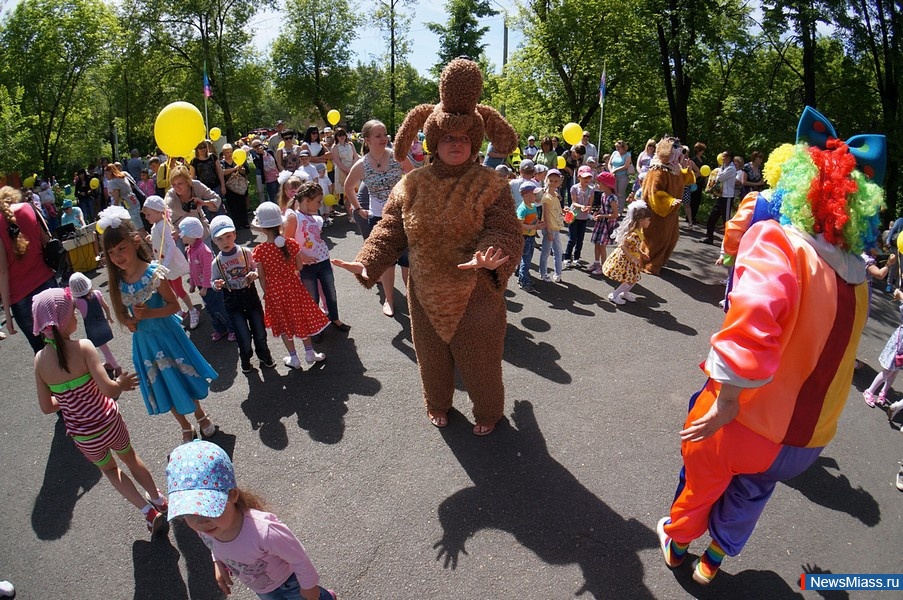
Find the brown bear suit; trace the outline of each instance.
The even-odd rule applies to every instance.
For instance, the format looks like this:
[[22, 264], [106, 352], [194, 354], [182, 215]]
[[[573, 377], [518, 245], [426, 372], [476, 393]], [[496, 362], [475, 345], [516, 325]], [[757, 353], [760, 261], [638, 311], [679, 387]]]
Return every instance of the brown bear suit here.
[[[482, 88], [482, 76], [475, 62], [461, 58], [453, 60], [443, 71], [440, 81], [440, 104], [415, 106], [407, 115], [398, 132], [393, 149], [397, 160], [402, 161], [422, 126], [430, 150], [434, 151], [432, 163], [407, 174], [394, 188], [383, 211], [383, 218], [375, 227], [355, 260], [365, 265], [367, 278], [357, 277], [367, 288], [375, 284], [384, 270], [394, 264], [405, 248], [409, 248], [410, 272], [407, 288], [413, 343], [417, 357], [427, 410], [445, 412], [451, 408], [454, 390], [454, 370], [457, 366], [471, 399], [476, 424], [491, 427], [504, 415], [504, 390], [501, 367], [507, 322], [504, 292], [522, 251], [523, 237], [508, 182], [496, 172], [481, 166], [473, 160], [458, 166], [446, 165], [435, 152], [441, 139], [450, 132], [467, 131], [475, 160], [485, 133], [498, 151], [508, 154], [517, 146], [517, 135], [504, 118], [492, 108], [477, 104]], [[464, 270], [457, 267], [490, 247], [500, 249], [510, 258], [493, 271], [483, 268]]]
[[649, 260], [643, 269], [647, 273], [658, 275], [672, 254], [679, 239], [679, 207], [687, 177], [681, 170], [679, 163], [681, 148], [677, 138], [665, 137], [657, 145], [655, 154], [642, 186], [642, 198], [648, 205], [652, 213], [651, 223], [644, 232], [645, 242], [648, 248]]

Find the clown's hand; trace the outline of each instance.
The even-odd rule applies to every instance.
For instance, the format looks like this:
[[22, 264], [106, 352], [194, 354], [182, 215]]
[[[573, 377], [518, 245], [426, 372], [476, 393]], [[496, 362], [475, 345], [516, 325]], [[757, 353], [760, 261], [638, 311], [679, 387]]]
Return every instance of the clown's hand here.
[[509, 256], [504, 254], [502, 249], [491, 246], [483, 252], [477, 251], [471, 260], [465, 263], [459, 264], [458, 268], [464, 270], [481, 268], [485, 268], [489, 270], [494, 270], [509, 259]]
[[741, 388], [727, 384], [722, 384], [722, 388], [712, 406], [706, 414], [690, 423], [688, 427], [682, 430], [680, 434], [682, 441], [697, 442], [712, 436], [721, 428], [735, 419], [739, 411], [739, 397]]
[[334, 266], [342, 268], [356, 275], [358, 275], [365, 279], [369, 279], [365, 266], [360, 262], [346, 262], [339, 259], [332, 259], [331, 262]]

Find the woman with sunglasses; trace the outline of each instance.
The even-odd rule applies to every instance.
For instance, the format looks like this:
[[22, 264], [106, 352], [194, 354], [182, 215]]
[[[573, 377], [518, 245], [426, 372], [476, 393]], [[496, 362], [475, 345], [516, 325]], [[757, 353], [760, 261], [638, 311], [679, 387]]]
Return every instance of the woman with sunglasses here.
[[[283, 163], [286, 156], [297, 156], [300, 150], [299, 146], [295, 144], [295, 132], [290, 129], [286, 129], [281, 133], [282, 141], [282, 147], [277, 149], [275, 155], [277, 167], [280, 172], [288, 168]], [[293, 171], [294, 169], [287, 169]]]

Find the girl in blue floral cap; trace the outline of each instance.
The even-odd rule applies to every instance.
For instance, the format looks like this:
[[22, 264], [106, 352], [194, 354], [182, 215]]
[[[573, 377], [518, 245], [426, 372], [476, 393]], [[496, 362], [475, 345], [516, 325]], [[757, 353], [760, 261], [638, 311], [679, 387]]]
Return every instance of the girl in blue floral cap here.
[[335, 593], [318, 585], [319, 576], [304, 547], [291, 530], [274, 515], [264, 511], [262, 501], [252, 494], [237, 487], [232, 463], [227, 454], [217, 445], [201, 440], [180, 445], [171, 453], [167, 473], [169, 488], [169, 520], [180, 517], [196, 532], [213, 555], [215, 579], [224, 594], [230, 594], [235, 575], [263, 600], [338, 600]]

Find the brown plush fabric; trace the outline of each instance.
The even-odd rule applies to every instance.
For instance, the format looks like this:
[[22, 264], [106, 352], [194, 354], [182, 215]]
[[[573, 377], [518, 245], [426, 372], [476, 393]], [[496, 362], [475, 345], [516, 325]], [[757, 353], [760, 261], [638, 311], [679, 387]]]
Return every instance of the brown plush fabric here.
[[648, 171], [642, 187], [642, 196], [649, 206], [652, 213], [651, 223], [644, 233], [649, 253], [649, 261], [644, 268], [645, 272], [658, 275], [672, 254], [679, 238], [679, 204], [674, 201], [682, 198], [685, 177], [679, 172], [675, 174], [663, 164], [652, 168]]

